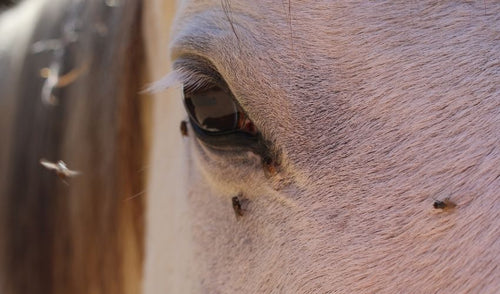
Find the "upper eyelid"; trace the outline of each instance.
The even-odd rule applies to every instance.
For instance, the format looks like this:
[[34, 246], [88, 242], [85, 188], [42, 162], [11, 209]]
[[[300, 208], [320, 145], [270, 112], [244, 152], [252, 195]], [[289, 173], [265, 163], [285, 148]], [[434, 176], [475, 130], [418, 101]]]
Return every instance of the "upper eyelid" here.
[[206, 88], [217, 83], [210, 77], [195, 71], [189, 71], [182, 68], [179, 69], [175, 69], [176, 78], [178, 82], [179, 82], [183, 85], [183, 89], [188, 92], [194, 92], [200, 89]]
[[173, 62], [174, 71], [179, 82], [183, 84], [184, 90], [188, 92], [192, 92], [212, 86], [227, 86], [224, 80], [215, 68], [211, 63], [200, 58], [191, 56], [185, 56], [179, 58]]
[[194, 92], [201, 89], [208, 88], [212, 86], [226, 86], [225, 82], [217, 71], [209, 62], [200, 60], [200, 58], [184, 57], [180, 57], [173, 62], [173, 70], [168, 74], [159, 80], [154, 82], [145, 88], [143, 92], [157, 92], [165, 90], [180, 84], [182, 85], [185, 92]]

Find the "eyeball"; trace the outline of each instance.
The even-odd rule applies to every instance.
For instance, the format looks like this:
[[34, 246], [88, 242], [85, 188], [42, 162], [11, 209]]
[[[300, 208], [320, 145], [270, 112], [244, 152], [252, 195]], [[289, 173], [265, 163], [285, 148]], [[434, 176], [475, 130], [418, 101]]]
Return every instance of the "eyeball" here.
[[258, 131], [252, 121], [248, 118], [235, 99], [229, 90], [218, 86], [213, 86], [208, 89], [199, 90], [191, 93], [184, 93], [184, 101], [185, 107], [193, 123], [202, 131], [210, 135], [221, 135], [239, 132], [245, 133], [251, 136], [257, 135]]

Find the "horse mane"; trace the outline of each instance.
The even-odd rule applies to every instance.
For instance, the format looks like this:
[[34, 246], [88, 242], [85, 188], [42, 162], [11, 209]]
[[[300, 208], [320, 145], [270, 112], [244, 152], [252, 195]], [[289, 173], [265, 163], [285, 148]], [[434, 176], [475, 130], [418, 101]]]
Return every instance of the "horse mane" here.
[[[144, 108], [139, 97], [142, 80], [142, 67], [143, 54], [141, 30], [141, 1], [121, 1], [119, 6], [105, 6], [103, 1], [68, 1], [60, 7], [49, 1], [43, 6], [24, 53], [14, 52], [19, 49], [12, 45], [12, 52], [0, 53], [0, 87], [3, 93], [0, 99], [0, 134], [2, 138], [0, 146], [0, 262], [0, 294], [36, 293], [41, 294], [76, 293], [139, 293], [142, 274], [144, 221], [144, 197], [132, 197], [144, 191], [145, 174], [143, 170], [145, 161]], [[54, 50], [34, 50], [33, 44], [48, 39], [62, 40], [68, 23], [76, 16], [80, 19], [75, 24], [76, 41], [64, 43], [65, 49], [63, 56], [58, 57]], [[53, 89], [54, 106], [42, 99], [42, 92], [51, 60], [59, 59], [61, 83]], [[82, 173], [72, 178], [62, 179], [39, 163], [42, 158], [55, 162], [62, 160], [71, 168]], [[74, 77], [62, 83], [62, 76], [74, 72]], [[16, 64], [9, 54], [21, 54]]]

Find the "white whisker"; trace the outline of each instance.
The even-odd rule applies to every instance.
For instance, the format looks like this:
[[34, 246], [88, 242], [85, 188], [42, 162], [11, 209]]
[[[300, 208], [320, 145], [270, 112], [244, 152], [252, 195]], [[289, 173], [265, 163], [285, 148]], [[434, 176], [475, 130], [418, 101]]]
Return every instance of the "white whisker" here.
[[146, 193], [146, 190], [144, 190], [142, 191], [137, 193], [131, 196], [126, 198], [125, 200], [124, 198], [124, 201], [128, 201], [143, 195]]

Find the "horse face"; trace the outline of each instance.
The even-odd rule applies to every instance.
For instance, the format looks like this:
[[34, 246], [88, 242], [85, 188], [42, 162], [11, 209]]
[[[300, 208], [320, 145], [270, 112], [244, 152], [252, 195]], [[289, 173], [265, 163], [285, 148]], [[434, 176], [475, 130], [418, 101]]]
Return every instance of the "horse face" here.
[[258, 132], [255, 146], [232, 134], [218, 134], [215, 141], [206, 141], [206, 134], [193, 119], [184, 143], [186, 177], [185, 220], [189, 222], [190, 253], [196, 266], [187, 270], [198, 290], [205, 293], [260, 293], [373, 292], [381, 289], [390, 292], [434, 292], [441, 288], [451, 292], [498, 291], [500, 252], [498, 221], [499, 217], [500, 115], [499, 26], [500, 6], [494, 2], [426, 1], [415, 3], [324, 1], [208, 1], [183, 1], [178, 12], [171, 44], [172, 62], [178, 71], [190, 71], [182, 77], [185, 84], [200, 85], [198, 89], [184, 95], [196, 95], [220, 82]]

